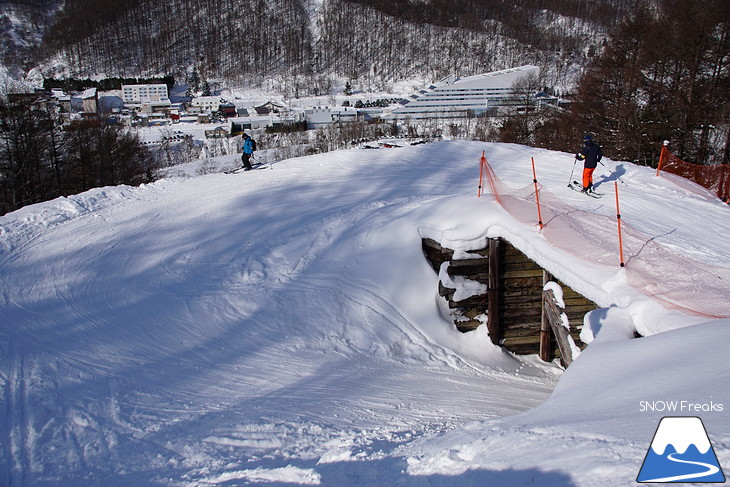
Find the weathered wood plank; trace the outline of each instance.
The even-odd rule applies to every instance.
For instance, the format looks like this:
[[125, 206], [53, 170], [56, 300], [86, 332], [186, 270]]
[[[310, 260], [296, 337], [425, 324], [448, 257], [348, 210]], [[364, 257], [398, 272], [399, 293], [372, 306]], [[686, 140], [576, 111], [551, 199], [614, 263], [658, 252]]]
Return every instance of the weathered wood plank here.
[[[508, 328], [503, 331], [503, 338], [529, 337], [533, 337], [537, 343], [539, 340], [539, 322], [535, 322], [532, 327]], [[534, 352], [537, 353], [537, 350]]]
[[441, 281], [439, 281], [438, 288], [439, 295], [448, 299], [452, 299], [451, 298], [456, 291], [456, 288], [450, 288], [443, 285]]
[[[548, 316], [545, 309], [546, 305], [545, 300], [546, 294], [544, 291], [541, 295], [541, 323], [540, 332], [539, 355], [542, 360], [548, 362], [552, 360], [552, 350], [551, 329]], [[547, 271], [543, 271], [543, 277], [542, 281], [543, 287], [553, 278]]]
[[450, 276], [460, 275], [462, 276], [466, 275], [481, 274], [488, 275], [488, 258], [483, 258], [479, 259], [457, 260], [451, 261], [447, 271]]
[[505, 270], [503, 274], [503, 279], [526, 278], [530, 278], [541, 277], [542, 271], [541, 269], [516, 269], [514, 270]]
[[574, 316], [576, 317], [580, 317], [581, 321], [584, 315], [588, 312], [596, 309], [596, 306], [592, 304], [590, 305], [573, 306], [566, 304], [567, 309], [566, 310], [566, 314], [570, 317]]
[[[535, 347], [535, 348], [539, 346], [539, 337], [534, 335], [531, 336], [513, 337], [504, 338], [502, 341], [502, 345], [507, 346], [520, 346], [524, 347], [528, 346]], [[534, 348], [531, 353], [535, 353]]]
[[449, 308], [453, 309], [458, 308], [486, 307], [488, 300], [488, 295], [475, 295], [470, 297], [463, 300], [457, 301], [449, 300]]
[[583, 300], [573, 299], [564, 299], [563, 301], [567, 309], [569, 307], [571, 311], [579, 310], [581, 311], [585, 310], [586, 312], [597, 308], [595, 304], [584, 299]]
[[534, 297], [530, 297], [530, 299], [520, 299], [520, 297], [512, 297], [508, 300], [506, 296], [502, 304], [509, 305], [509, 310], [532, 309], [537, 308], [539, 313], [539, 308], [541, 303], [541, 299], [534, 299]]
[[500, 275], [500, 239], [488, 239], [488, 267], [489, 271], [488, 282], [488, 300], [487, 305], [488, 319], [487, 323], [488, 327], [488, 332], [493, 343], [498, 344], [501, 337], [500, 308], [500, 294], [501, 290]]
[[514, 318], [522, 316], [537, 316], [539, 322], [539, 317], [541, 312], [540, 301], [535, 301], [531, 302], [511, 303], [509, 306], [505, 305], [502, 315], [506, 318]]
[[541, 268], [533, 263], [529, 263], [525, 262], [520, 263], [510, 262], [509, 265], [505, 265], [504, 268], [505, 271], [537, 271], [541, 272], [542, 270]]
[[461, 322], [456, 323], [456, 326], [459, 331], [463, 333], [477, 329], [481, 324], [481, 322], [472, 320], [469, 321]]
[[546, 316], [554, 335], [561, 354], [561, 361], [564, 367], [568, 367], [573, 360], [572, 351], [568, 337], [570, 332], [562, 325], [561, 315], [563, 310], [557, 304], [552, 289], [544, 290], [545, 298], [545, 304], [544, 308]]
[[509, 316], [503, 319], [503, 335], [513, 330], [524, 329], [530, 329], [533, 334], [538, 335], [541, 323], [541, 314], [534, 314], [530, 316]]
[[439, 243], [432, 239], [428, 238], [422, 238], [422, 250], [432, 268], [438, 273], [442, 263], [452, 259], [454, 252], [453, 250], [442, 247]]

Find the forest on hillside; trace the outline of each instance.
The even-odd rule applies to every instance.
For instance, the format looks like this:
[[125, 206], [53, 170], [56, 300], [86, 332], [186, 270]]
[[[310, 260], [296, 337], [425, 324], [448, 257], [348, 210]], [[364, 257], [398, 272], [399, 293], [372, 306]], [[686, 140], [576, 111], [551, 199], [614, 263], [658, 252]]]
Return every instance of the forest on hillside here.
[[585, 73], [577, 82], [575, 95], [569, 108], [534, 124], [530, 133], [523, 132], [521, 141], [554, 149], [569, 150], [586, 132], [598, 135], [603, 142], [605, 151], [612, 158], [650, 165], [658, 161], [658, 153], [664, 140], [669, 141], [673, 152], [686, 161], [701, 164], [730, 164], [730, 24], [730, 3], [725, 0], [666, 0], [659, 11], [648, 5], [638, 6], [625, 21], [615, 27], [602, 53], [588, 65]]
[[210, 0], [202, 3], [189, 0], [70, 0], [47, 34], [42, 53], [49, 59], [55, 55], [68, 62], [71, 72], [65, 74], [79, 77], [101, 73], [111, 76], [144, 76], [184, 72], [195, 67], [203, 76], [253, 84], [265, 79], [286, 78], [292, 91], [305, 90], [317, 94], [327, 87], [316, 81], [297, 82], [291, 78], [316, 76], [347, 76], [355, 86], [370, 89], [416, 75], [432, 79], [454, 73], [469, 75], [526, 63], [539, 64], [550, 77], [550, 84], [565, 84], [572, 78], [567, 69], [585, 64], [588, 57], [600, 49], [607, 28], [623, 17], [630, 8], [628, 0], [524, 0], [510, 3], [503, 0], [467, 0], [456, 2], [433, 0], [428, 2], [357, 0], [248, 0]]

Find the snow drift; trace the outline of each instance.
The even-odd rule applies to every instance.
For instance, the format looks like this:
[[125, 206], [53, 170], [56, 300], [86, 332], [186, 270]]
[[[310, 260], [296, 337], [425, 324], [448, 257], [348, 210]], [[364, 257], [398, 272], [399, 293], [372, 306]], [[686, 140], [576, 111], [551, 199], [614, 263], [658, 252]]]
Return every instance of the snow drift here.
[[[103, 188], [25, 208], [0, 218], [0, 375], [2, 390], [0, 477], [4, 485], [469, 485], [618, 486], [633, 482], [663, 411], [641, 410], [646, 401], [682, 400], [694, 404], [723, 404], [721, 411], [676, 411], [702, 417], [721, 463], [728, 464], [730, 381], [726, 366], [729, 319], [710, 320], [669, 307], [627, 285], [620, 268], [605, 267], [550, 245], [534, 225], [516, 220], [489, 196], [475, 197], [482, 150], [504, 183], [517, 189], [531, 182], [530, 157], [536, 157], [540, 181], [572, 210], [606, 216], [615, 212], [609, 201], [587, 199], [565, 187], [573, 156], [513, 145], [442, 141], [434, 144], [378, 150], [350, 150], [277, 162], [268, 169], [241, 174], [169, 179], [137, 188]], [[484, 327], [463, 335], [455, 330], [438, 296], [438, 278], [421, 253], [420, 239], [426, 235], [462, 252], [478, 247], [487, 237], [504, 236], [544, 266], [568, 269], [570, 286], [606, 307], [589, 315], [584, 332], [592, 343], [563, 375], [558, 367], [530, 357], [516, 357], [491, 344]], [[595, 179], [599, 188], [620, 175], [622, 182], [622, 218], [660, 244], [712, 267], [728, 266], [729, 209], [720, 202], [654, 177], [651, 169], [606, 160], [606, 168]], [[638, 328], [646, 338], [629, 340]]]

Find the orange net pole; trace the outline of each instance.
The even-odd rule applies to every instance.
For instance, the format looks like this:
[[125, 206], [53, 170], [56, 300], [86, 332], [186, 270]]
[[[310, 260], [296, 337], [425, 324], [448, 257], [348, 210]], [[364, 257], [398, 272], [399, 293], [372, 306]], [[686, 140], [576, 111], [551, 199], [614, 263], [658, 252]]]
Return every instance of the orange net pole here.
[[480, 170], [479, 197], [483, 192], [485, 182], [488, 184], [492, 195], [497, 202], [501, 205], [503, 204], [498, 187], [498, 178], [489, 164], [483, 152], [480, 161]]
[[484, 172], [486, 164], [485, 152], [483, 150], [480, 160], [480, 172], [478, 190], [478, 197], [480, 197], [482, 193], [483, 183]]
[[532, 166], [533, 178], [533, 182], [535, 190], [535, 196], [537, 208], [538, 216], [538, 224], [540, 229], [544, 228], [543, 227], [543, 222], [541, 214], [541, 210], [539, 198], [539, 193], [538, 184], [536, 176], [535, 163], [534, 158], [535, 157], [531, 158]]
[[619, 247], [620, 263], [620, 267], [624, 267], [625, 265], [623, 253], [623, 242], [621, 224], [621, 219], [619, 203], [618, 186], [618, 181], [615, 181], [616, 208], [617, 217], [618, 233]]
[[661, 150], [659, 159], [656, 172], [656, 176], [658, 176], [665, 160], [665, 157], [667, 157], [667, 153], [668, 151], [666, 147], [666, 145], [664, 145]]

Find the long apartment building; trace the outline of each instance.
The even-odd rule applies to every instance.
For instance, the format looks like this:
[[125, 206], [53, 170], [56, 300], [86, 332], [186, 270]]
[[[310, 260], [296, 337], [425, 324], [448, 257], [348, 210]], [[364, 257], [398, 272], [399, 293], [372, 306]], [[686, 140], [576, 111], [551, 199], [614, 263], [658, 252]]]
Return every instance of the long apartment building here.
[[461, 78], [451, 76], [413, 95], [400, 107], [393, 110], [386, 118], [409, 119], [448, 118], [461, 118], [471, 114], [477, 115], [491, 112], [500, 107], [511, 106], [516, 103], [516, 93], [513, 87], [513, 83], [520, 78], [532, 75], [539, 76], [539, 67], [530, 65]]
[[169, 102], [168, 88], [166, 84], [136, 84], [132, 85], [122, 85], [122, 97], [124, 105], [137, 105], [149, 103], [163, 102]]

